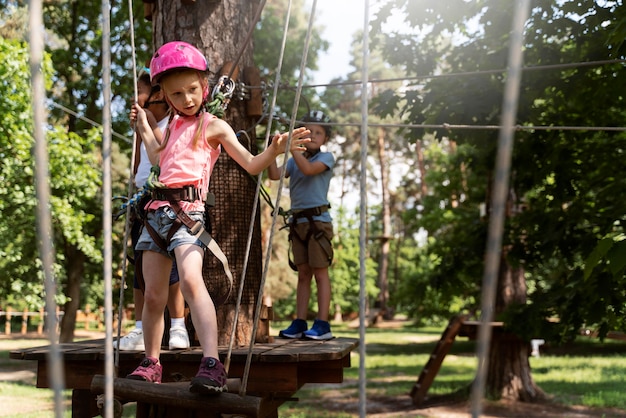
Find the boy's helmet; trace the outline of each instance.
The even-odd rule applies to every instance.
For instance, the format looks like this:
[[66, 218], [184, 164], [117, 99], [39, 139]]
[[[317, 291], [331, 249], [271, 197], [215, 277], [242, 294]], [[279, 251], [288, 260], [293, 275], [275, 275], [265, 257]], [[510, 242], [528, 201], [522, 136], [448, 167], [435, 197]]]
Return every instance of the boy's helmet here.
[[208, 64], [206, 59], [202, 53], [195, 47], [188, 43], [180, 41], [173, 41], [163, 45], [156, 51], [151, 60], [150, 65], [150, 72], [152, 83], [158, 83], [159, 78], [169, 71], [177, 69], [191, 69], [205, 72], [208, 68]]
[[[319, 110], [312, 110], [303, 116], [302, 121], [304, 123], [311, 123], [315, 124], [319, 123], [322, 124], [326, 124], [331, 123], [330, 117]], [[331, 135], [331, 126], [325, 125], [324, 128], [328, 137]]]

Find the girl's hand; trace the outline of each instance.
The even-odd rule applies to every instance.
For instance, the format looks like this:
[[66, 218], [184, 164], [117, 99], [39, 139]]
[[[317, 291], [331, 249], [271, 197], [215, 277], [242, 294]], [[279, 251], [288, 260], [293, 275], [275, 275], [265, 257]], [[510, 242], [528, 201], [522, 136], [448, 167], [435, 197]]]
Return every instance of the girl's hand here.
[[148, 123], [146, 112], [138, 103], [134, 103], [132, 107], [131, 106], [130, 118], [131, 126], [135, 126], [136, 122], [143, 123]]
[[[290, 152], [292, 153], [298, 151], [302, 152], [306, 150], [305, 143], [310, 141], [310, 131], [304, 127], [294, 129], [290, 146]], [[284, 153], [286, 149], [286, 145], [289, 137], [289, 133], [287, 132], [282, 134], [278, 133], [273, 136], [270, 146], [274, 148], [273, 149], [276, 154], [280, 154]]]

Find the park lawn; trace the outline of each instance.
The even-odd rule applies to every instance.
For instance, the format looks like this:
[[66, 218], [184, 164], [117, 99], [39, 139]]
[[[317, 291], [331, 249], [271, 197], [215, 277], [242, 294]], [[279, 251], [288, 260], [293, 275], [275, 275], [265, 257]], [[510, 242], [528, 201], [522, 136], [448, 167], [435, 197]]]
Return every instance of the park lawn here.
[[[581, 405], [597, 408], [616, 408], [626, 411], [626, 363], [623, 358], [626, 353], [626, 343], [609, 340], [603, 343], [593, 339], [582, 337], [576, 342], [563, 347], [541, 346], [541, 357], [530, 359], [534, 381], [557, 402], [566, 405]], [[399, 328], [369, 328], [366, 334], [366, 396], [368, 405], [387, 401], [410, 403], [409, 393], [439, 338], [443, 328], [416, 328], [406, 323]], [[351, 367], [344, 370], [344, 382], [340, 384], [326, 384], [306, 385], [296, 395], [300, 401], [286, 403], [279, 410], [280, 417], [288, 418], [309, 417], [324, 417], [333, 418], [354, 417], [355, 413], [341, 412], [348, 410], [354, 411], [359, 398], [359, 351], [351, 353]], [[453, 345], [429, 391], [429, 395], [447, 395], [467, 388], [473, 379], [477, 362], [475, 356], [475, 343], [459, 337]], [[33, 382], [0, 382], [0, 401], [3, 405], [0, 415], [21, 418], [42, 418], [52, 416], [52, 390], [35, 388]], [[0, 370], [14, 370], [18, 367], [23, 367], [24, 362], [7, 358], [10, 350], [48, 344], [45, 340], [2, 339], [0, 343]], [[343, 325], [333, 324], [333, 333], [337, 336], [358, 338], [358, 330], [350, 329]], [[7, 414], [8, 407], [14, 405], [28, 406], [24, 412]], [[124, 406], [124, 417], [134, 416], [134, 403]], [[70, 391], [66, 391], [66, 417], [70, 417], [69, 407]], [[275, 331], [287, 324], [279, 322], [272, 324]]]
[[[581, 336], [577, 341], [562, 347], [542, 346], [540, 358], [531, 357], [530, 362], [534, 380], [556, 403], [570, 406], [579, 405], [597, 408], [614, 408], [626, 410], [626, 363], [626, 342], [609, 340], [603, 342]], [[410, 402], [410, 392], [441, 335], [443, 328], [414, 328], [410, 324], [397, 329], [369, 328], [366, 334], [366, 391], [368, 406], [394, 397], [398, 400]], [[279, 409], [280, 417], [290, 418], [311, 417], [341, 418], [356, 416], [342, 411], [341, 406], [351, 404], [353, 412], [359, 397], [359, 352], [353, 352], [351, 356], [352, 367], [344, 371], [344, 383], [337, 385], [305, 385], [297, 394], [299, 401], [285, 404]], [[475, 355], [475, 343], [464, 338], [457, 338], [428, 392], [429, 395], [449, 395], [468, 388], [474, 378], [477, 362]], [[335, 336], [358, 338], [358, 331], [335, 325], [332, 330]], [[320, 412], [320, 404], [332, 406], [332, 410]]]

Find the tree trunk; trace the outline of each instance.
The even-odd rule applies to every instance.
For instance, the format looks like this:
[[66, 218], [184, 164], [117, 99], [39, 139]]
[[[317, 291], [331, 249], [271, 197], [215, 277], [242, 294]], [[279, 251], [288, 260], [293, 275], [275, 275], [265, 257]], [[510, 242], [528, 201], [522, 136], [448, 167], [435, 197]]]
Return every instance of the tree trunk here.
[[[260, 1], [238, 0], [204, 1], [185, 4], [181, 1], [157, 0], [152, 15], [154, 47], [170, 41], [181, 40], [193, 44], [205, 54], [209, 63], [209, 77], [213, 86], [220, 75], [228, 75], [229, 70], [221, 70], [227, 62], [234, 62], [243, 51], [236, 70], [253, 65], [253, 46], [244, 42]], [[217, 307], [220, 346], [229, 344], [241, 278], [246, 258], [246, 249], [256, 189], [256, 181], [223, 151], [212, 174], [210, 190], [216, 197], [216, 206], [209, 210], [212, 226], [212, 235], [226, 254], [235, 279], [235, 284], [229, 298], [224, 305]], [[248, 260], [235, 341], [235, 345], [248, 344], [251, 338], [255, 307], [261, 276], [261, 244], [259, 211], [257, 210], [254, 223], [254, 231]], [[225, 119], [235, 131], [252, 130], [250, 140], [245, 134], [239, 136], [240, 141], [255, 155], [258, 151], [253, 127], [254, 120], [245, 114], [245, 101], [232, 100], [226, 112]], [[206, 284], [214, 300], [225, 294], [227, 279], [221, 264], [211, 253], [207, 252], [203, 270]], [[235, 70], [233, 78], [240, 72]]]
[[[498, 399], [504, 399], [516, 401], [531, 401], [545, 398], [545, 394], [535, 383], [532, 377], [529, 361], [529, 355], [530, 345], [528, 341], [524, 341], [512, 334], [504, 332], [500, 329], [495, 329], [493, 335], [490, 346], [486, 387], [486, 396]], [[496, 314], [500, 313], [508, 306], [512, 304], [526, 304], [526, 294], [527, 290], [523, 267], [512, 267], [503, 255], [501, 260], [495, 310]]]
[[64, 293], [69, 299], [64, 306], [64, 314], [61, 320], [59, 340], [60, 343], [68, 343], [73, 342], [77, 313], [80, 303], [80, 288], [82, 280], [84, 274], [85, 256], [80, 250], [70, 244], [66, 244], [65, 253], [67, 276], [67, 280], [66, 289]]
[[382, 221], [383, 225], [381, 237], [380, 238], [381, 244], [379, 264], [379, 297], [378, 299], [380, 311], [384, 319], [391, 319], [393, 315], [389, 308], [389, 288], [388, 273], [391, 233], [391, 215], [389, 193], [389, 176], [388, 167], [385, 150], [385, 138], [383, 129], [379, 129], [378, 136], [378, 153], [380, 169], [382, 200]]

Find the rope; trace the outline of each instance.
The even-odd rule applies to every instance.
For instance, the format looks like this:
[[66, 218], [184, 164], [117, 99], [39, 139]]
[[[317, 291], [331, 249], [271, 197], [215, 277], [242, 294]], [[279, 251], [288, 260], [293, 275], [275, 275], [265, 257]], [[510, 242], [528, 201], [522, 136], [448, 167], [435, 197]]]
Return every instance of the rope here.
[[249, 28], [245, 39], [228, 74], [228, 79], [230, 79], [238, 65], [239, 61], [240, 61], [242, 56], [252, 37], [254, 30], [259, 19], [266, 2], [266, 0], [262, 0], [257, 9], [254, 17], [252, 23]]
[[[250, 251], [254, 229], [254, 223], [259, 200], [258, 197], [259, 193], [257, 185], [257, 189], [252, 210], [248, 236], [247, 238], [239, 289], [235, 308], [235, 312], [232, 324], [227, 353], [224, 363], [225, 370], [228, 372], [230, 365], [234, 343], [235, 335], [237, 327], [246, 274], [249, 260]], [[249, 148], [251, 148], [251, 140], [246, 131], [239, 131], [245, 134], [248, 141]], [[256, 333], [255, 331], [251, 337], [251, 341], [254, 341]]]
[[111, 167], [111, 146], [112, 142], [111, 129], [111, 62], [110, 17], [110, 5], [108, 0], [102, 0], [102, 68], [103, 102], [102, 118], [103, 126], [103, 138], [102, 151], [104, 168], [103, 173], [103, 252], [104, 266], [103, 270], [104, 284], [105, 317], [106, 329], [104, 371], [105, 377], [105, 390], [104, 415], [108, 418], [113, 418], [113, 380], [115, 372], [114, 367], [112, 325], [113, 316], [112, 297], [112, 224], [111, 209], [112, 201], [111, 196], [112, 190]]
[[[478, 125], [456, 124], [411, 124], [389, 123], [369, 123], [367, 127], [395, 128], [418, 129], [445, 129], [449, 131], [456, 130], [498, 130], [502, 127], [499, 125]], [[610, 126], [603, 126], [599, 127], [593, 126], [570, 126], [548, 125], [527, 125], [519, 124], [514, 126], [515, 131], [523, 131], [542, 130], [547, 131], [554, 130], [573, 131], [577, 130], [586, 131], [626, 131], [626, 127]], [[324, 125], [331, 126], [356, 127], [360, 127], [361, 123], [351, 122], [344, 123], [329, 123]]]
[[[68, 108], [53, 101], [50, 101], [51, 105], [65, 112], [86, 122], [90, 124], [95, 127], [102, 128], [102, 124], [94, 121]], [[128, 138], [112, 130], [112, 135], [125, 141], [125, 142], [130, 144], [132, 142]]]
[[[122, 259], [119, 296], [117, 330], [117, 350], [115, 350], [115, 364], [116, 374], [119, 367], [119, 342], [121, 338], [121, 334], [124, 300], [124, 293], [128, 269], [128, 261], [126, 256], [128, 249], [128, 238], [130, 234], [131, 226], [131, 204], [126, 205], [125, 229], [123, 242]], [[132, 0], [128, 0], [129, 14], [129, 26], [131, 47], [134, 96], [136, 102], [138, 97], [137, 78], [136, 53], [134, 30], [134, 26], [133, 5]], [[132, 145], [132, 149], [130, 163], [130, 172], [128, 186], [128, 202], [132, 202], [134, 187], [134, 165], [136, 157], [137, 147], [137, 135], [133, 126]]]
[[30, 40], [30, 64], [33, 116], [33, 134], [35, 141], [35, 167], [37, 206], [37, 228], [39, 253], [41, 258], [44, 277], [45, 297], [45, 305], [48, 319], [47, 332], [50, 345], [47, 366], [50, 386], [53, 388], [55, 417], [59, 418], [63, 417], [63, 401], [64, 371], [63, 360], [59, 347], [55, 321], [50, 318], [56, 318], [56, 288], [53, 265], [54, 261], [54, 251], [52, 227], [50, 208], [50, 194], [47, 144], [43, 128], [46, 124], [45, 107], [45, 90], [42, 67], [44, 44], [42, 0], [31, 1], [29, 6]]
[[[432, 75], [420, 75], [412, 77], [403, 77], [383, 79], [371, 79], [368, 83], [383, 83], [404, 81], [430, 79], [464, 76], [500, 74], [506, 73], [508, 69], [494, 69], [492, 70], [482, 70], [454, 73]], [[597, 66], [625, 63], [626, 59], [615, 59], [611, 60], [603, 60], [580, 62], [556, 64], [538, 65], [522, 67], [521, 71], [553, 70], [558, 69], [569, 69], [582, 67]], [[329, 87], [342, 86], [359, 85], [364, 82], [357, 80], [355, 81], [349, 81], [332, 83], [318, 84], [314, 84], [303, 86], [303, 88], [310, 88]]]
[[368, 86], [369, 69], [368, 65], [369, 59], [369, 0], [366, 0], [364, 8], [362, 72], [363, 76], [361, 100], [361, 140], [360, 165], [361, 169], [360, 182], [360, 215], [359, 238], [359, 333], [360, 340], [359, 347], [359, 413], [361, 418], [367, 417], [366, 377], [366, 344], [365, 339], [366, 335], [365, 328], [367, 304], [366, 273], [367, 223], [367, 161], [368, 139]]
[[[264, 288], [272, 252], [272, 244], [278, 211], [274, 210], [272, 216], [272, 224], [270, 231], [261, 280], [254, 318], [252, 333], [242, 380], [239, 395], [244, 396], [246, 392], [252, 359], [252, 350], [254, 346], [254, 340], [258, 327]], [[315, 15], [315, 8], [318, 0], [314, 0], [312, 5], [302, 59], [300, 66], [300, 74], [298, 80], [298, 87], [292, 113], [294, 116], [298, 111], [298, 107], [302, 90], [302, 82], [304, 78], [304, 73], [311, 37], [311, 32]], [[272, 103], [270, 107], [270, 113], [271, 115], [276, 104], [276, 97], [278, 94], [278, 88], [287, 37], [287, 31], [289, 27], [289, 19], [291, 12], [291, 7], [292, 1], [290, 0], [288, 5], [283, 32], [283, 37], [280, 54], [278, 67], [276, 71], [276, 79], [274, 93], [272, 97]], [[295, 118], [292, 118], [285, 150], [285, 162], [289, 156], [289, 150], [291, 145], [292, 133], [294, 128]], [[265, 146], [267, 147], [272, 128], [272, 118], [268, 118], [267, 127], [265, 134]], [[276, 201], [280, 201], [282, 186], [285, 174], [285, 167], [283, 166], [280, 179]], [[261, 174], [259, 174], [259, 179], [257, 182], [257, 191], [261, 184]]]
[[236, 58], [227, 75], [223, 75], [219, 78], [214, 87], [211, 94], [212, 101], [207, 106], [208, 111], [219, 118], [223, 118], [224, 113], [228, 106], [236, 87], [236, 83], [232, 80], [232, 76], [240, 61], [242, 56], [252, 37], [256, 25], [267, 0], [263, 0], [257, 8], [255, 15], [247, 33], [246, 37], [242, 45], [237, 54]]
[[521, 79], [521, 70], [523, 59], [523, 41], [524, 27], [530, 7], [530, 0], [524, 0], [516, 3], [516, 8], [513, 19], [509, 49], [508, 64], [509, 69], [503, 97], [501, 127], [498, 143], [498, 148], [491, 200], [492, 214], [489, 219], [488, 236], [485, 257], [485, 268], [483, 280], [481, 300], [481, 321], [479, 332], [477, 348], [478, 366], [471, 394], [472, 406], [472, 416], [477, 417], [481, 416], [482, 402], [485, 389], [491, 339], [491, 328], [489, 324], [493, 319], [499, 268], [502, 249], [502, 237], [504, 228], [505, 208], [508, 195], [508, 181], [510, 172], [513, 141], [514, 123], [518, 107]]

